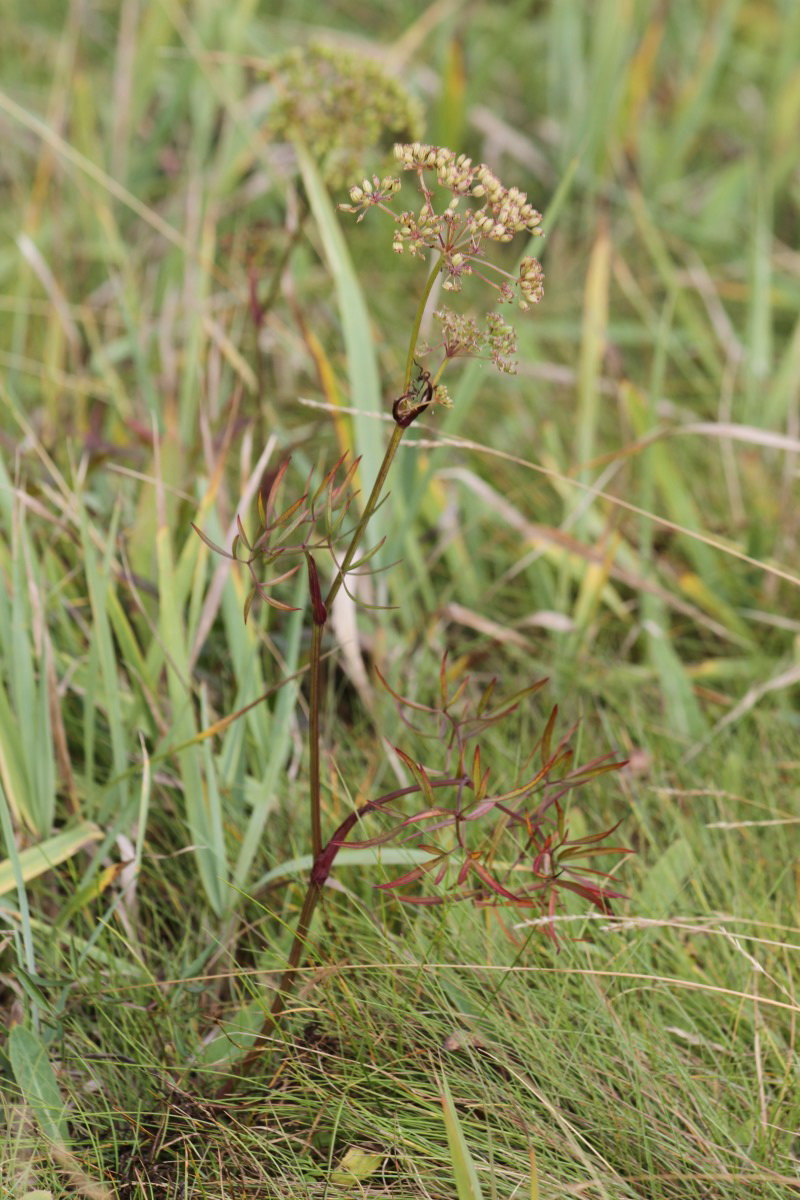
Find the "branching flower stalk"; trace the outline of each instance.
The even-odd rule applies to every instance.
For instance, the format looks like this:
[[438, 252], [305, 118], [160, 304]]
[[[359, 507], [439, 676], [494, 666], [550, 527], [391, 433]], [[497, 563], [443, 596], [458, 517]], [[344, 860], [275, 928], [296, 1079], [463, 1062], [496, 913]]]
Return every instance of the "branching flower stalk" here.
[[[309, 653], [309, 784], [311, 852], [314, 864], [295, 931], [286, 966], [269, 1015], [265, 1020], [259, 1037], [264, 1038], [277, 1023], [285, 1008], [285, 1002], [303, 955], [315, 910], [338, 847], [332, 840], [328, 845], [334, 849], [329, 862], [323, 858], [322, 825], [320, 713], [322, 641], [328, 613], [351, 568], [369, 523], [377, 508], [390, 470], [404, 433], [410, 422], [396, 420], [379, 470], [359, 521], [323, 603], [314, 558], [308, 558], [312, 616], [311, 643]], [[428, 300], [443, 263], [441, 256], [431, 271], [419, 302], [410, 340], [404, 380], [403, 395], [409, 390], [420, 327]], [[245, 1074], [260, 1052], [256, 1048], [243, 1060], [242, 1069]]]
[[[542, 680], [499, 709], [492, 706], [493, 683], [484, 693], [475, 712], [457, 712], [465, 697], [465, 683], [450, 696], [442, 663], [440, 706], [433, 712], [441, 730], [450, 729], [448, 750], [452, 768], [436, 779], [398, 747], [414, 784], [366, 803], [348, 816], [325, 842], [322, 822], [320, 721], [322, 641], [330, 609], [350, 572], [363, 566], [379, 547], [358, 556], [369, 524], [381, 500], [392, 464], [406, 429], [430, 406], [450, 404], [441, 376], [451, 360], [467, 356], [488, 358], [500, 371], [514, 371], [515, 331], [496, 312], [488, 313], [483, 330], [475, 320], [442, 308], [433, 314], [441, 327], [441, 340], [434, 346], [420, 346], [420, 329], [434, 284], [441, 275], [445, 292], [458, 293], [471, 276], [493, 287], [501, 304], [517, 297], [524, 312], [543, 297], [543, 273], [536, 258], [523, 256], [516, 278], [484, 256], [487, 244], [509, 242], [519, 233], [539, 237], [541, 217], [517, 188], [506, 189], [490, 169], [448, 149], [414, 142], [397, 144], [393, 154], [403, 170], [414, 174], [422, 197], [420, 211], [394, 212], [390, 205], [402, 186], [399, 178], [373, 176], [350, 189], [350, 202], [339, 207], [361, 219], [377, 207], [394, 221], [393, 251], [434, 258], [412, 323], [401, 393], [392, 404], [394, 427], [373, 487], [352, 530], [343, 529], [353, 498], [350, 486], [357, 462], [341, 478], [342, 458], [314, 491], [310, 479], [302, 497], [278, 514], [277, 494], [289, 463], [284, 465], [259, 511], [260, 531], [251, 543], [242, 528], [230, 554], [209, 542], [214, 550], [245, 563], [255, 583], [244, 613], [258, 594], [275, 608], [288, 608], [268, 591], [298, 569], [300, 562], [265, 583], [257, 577], [254, 564], [304, 559], [309, 579], [311, 622], [309, 705], [309, 795], [312, 868], [283, 975], [258, 1042], [272, 1032], [282, 1017], [306, 949], [313, 915], [339, 850], [344, 844], [367, 846], [437, 834], [438, 845], [417, 842], [432, 858], [383, 888], [404, 889], [430, 877], [439, 888], [446, 884], [451, 864], [458, 864], [455, 882], [445, 895], [400, 897], [410, 903], [437, 904], [448, 898], [545, 909], [552, 918], [560, 889], [571, 890], [607, 912], [615, 893], [602, 881], [608, 877], [587, 867], [577, 874], [573, 860], [626, 850], [604, 844], [608, 831], [571, 842], [560, 801], [567, 792], [622, 764], [603, 760], [569, 771], [571, 754], [564, 739], [551, 749], [555, 713], [540, 740], [541, 765], [530, 777], [510, 789], [490, 795], [478, 745], [468, 766], [466, 744], [486, 727], [510, 715], [520, 698], [540, 688]], [[396, 822], [388, 832], [356, 843], [346, 841], [354, 826], [371, 814], [393, 814]], [[329, 552], [336, 569], [324, 600], [314, 555]], [[411, 817], [394, 807], [400, 799], [417, 794], [423, 798], [424, 809]], [[516, 852], [501, 864], [497, 859], [499, 838], [510, 833], [516, 841]], [[475, 844], [472, 831], [483, 821], [494, 820], [493, 837]], [[262, 1050], [257, 1043], [240, 1065], [245, 1075]], [[438, 352], [442, 358], [429, 369], [418, 361]], [[454, 804], [440, 804], [438, 794], [455, 792]], [[339, 562], [333, 548], [339, 540], [347, 546]], [[400, 707], [412, 703], [392, 692]], [[557, 813], [556, 829], [547, 827]], [[552, 920], [548, 934], [556, 940]]]
[[[506, 242], [524, 230], [538, 237], [541, 217], [518, 189], [506, 189], [485, 164], [473, 169], [471, 160], [448, 149], [417, 143], [395, 145], [395, 157], [404, 169], [416, 173], [424, 202], [418, 219], [407, 211], [397, 216], [387, 205], [402, 186], [397, 177], [367, 179], [350, 189], [351, 205], [340, 205], [341, 210], [357, 214], [359, 222], [370, 207], [379, 207], [396, 221], [393, 249], [401, 254], [407, 245], [412, 255], [420, 255], [425, 248], [437, 256], [420, 297], [410, 335], [402, 392], [393, 409], [395, 425], [381, 465], [361, 517], [323, 605], [312, 606], [313, 627], [310, 654], [310, 681], [309, 765], [311, 844], [315, 864], [322, 852], [319, 706], [322, 638], [326, 617], [353, 563], [369, 523], [379, 503], [390, 469], [406, 428], [434, 401], [439, 384], [432, 385], [421, 402], [404, 411], [402, 404], [409, 396], [420, 329], [430, 295], [440, 273], [445, 275], [444, 289], [460, 292], [463, 277], [474, 273], [490, 282], [474, 265], [481, 258], [483, 239]], [[543, 275], [537, 259], [525, 258], [521, 265], [519, 283], [523, 311], [543, 295]], [[453, 194], [442, 214], [436, 212], [433, 189], [426, 184], [425, 173], [435, 172], [439, 186]], [[464, 196], [486, 199], [480, 209], [459, 209]], [[514, 290], [507, 279], [498, 287], [500, 301], [514, 299]], [[295, 940], [306, 941], [301, 919]], [[454, 357], [453, 348], [445, 343], [445, 358]]]
[[[322, 637], [329, 610], [345, 581], [379, 501], [405, 430], [435, 398], [440, 384], [433, 384], [424, 400], [405, 410], [401, 405], [409, 396], [420, 329], [429, 298], [439, 274], [445, 274], [444, 288], [460, 292], [462, 277], [475, 273], [490, 283], [474, 266], [481, 256], [483, 239], [508, 242], [520, 231], [540, 235], [541, 216], [518, 189], [506, 189], [485, 164], [473, 169], [471, 160], [448, 149], [417, 143], [395, 145], [395, 156], [405, 170], [416, 172], [424, 202], [418, 219], [408, 211], [397, 216], [387, 205], [402, 185], [397, 177], [367, 179], [350, 189], [351, 205], [340, 205], [341, 210], [358, 214], [359, 222], [370, 207], [380, 207], [397, 222], [393, 248], [401, 254], [407, 245], [413, 256], [430, 249], [437, 256], [418, 303], [409, 341], [402, 393], [393, 410], [395, 426], [372, 489], [324, 604], [312, 605], [313, 626], [310, 653], [310, 721], [309, 734], [310, 815], [312, 854], [316, 861], [322, 849], [319, 705]], [[521, 265], [519, 283], [523, 311], [543, 295], [543, 275], [536, 259], [526, 258]], [[451, 192], [453, 198], [441, 214], [436, 213], [433, 190], [426, 184], [425, 173], [435, 171], [439, 186]], [[480, 209], [459, 210], [462, 197], [486, 198]], [[515, 292], [507, 279], [498, 287], [500, 301], [513, 299]], [[445, 342], [445, 359], [463, 351]], [[318, 587], [314, 563], [312, 585]]]

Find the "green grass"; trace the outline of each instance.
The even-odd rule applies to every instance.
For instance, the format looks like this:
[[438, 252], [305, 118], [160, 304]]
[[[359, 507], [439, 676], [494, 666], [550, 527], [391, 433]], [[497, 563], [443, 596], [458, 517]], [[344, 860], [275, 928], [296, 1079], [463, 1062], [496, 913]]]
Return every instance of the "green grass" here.
[[[138, 1197], [533, 1196], [531, 1151], [540, 1195], [640, 1200], [783, 1197], [800, 1189], [795, 967], [800, 939], [795, 843], [799, 773], [797, 499], [800, 274], [797, 261], [800, 8], [788, 0], [481, 4], [474, 6], [267, 4], [93, 2], [85, 6], [13, 5], [0, 55], [0, 189], [0, 1011], [8, 1031], [0, 1056], [8, 1134], [0, 1150], [0, 1193]], [[418, 423], [401, 449], [379, 519], [391, 570], [360, 583], [368, 607], [341, 629], [325, 680], [323, 786], [327, 829], [366, 799], [398, 785], [386, 742], [429, 755], [372, 677], [373, 662], [399, 692], [432, 703], [442, 656], [482, 687], [496, 673], [506, 694], [546, 674], [550, 685], [484, 741], [496, 787], [515, 777], [556, 701], [584, 762], [615, 746], [631, 765], [575, 795], [569, 821], [574, 837], [622, 821], [617, 839], [637, 851], [615, 874], [627, 896], [613, 919], [566, 906], [558, 954], [521, 910], [409, 909], [372, 885], [397, 874], [399, 855], [354, 854], [334, 871], [289, 1018], [267, 1044], [259, 1072], [224, 1102], [214, 1096], [263, 1021], [288, 950], [308, 859], [304, 676], [308, 644], [303, 582], [281, 592], [297, 614], [255, 609], [243, 625], [247, 579], [226, 569], [190, 527], [229, 545], [238, 511], [249, 526], [259, 484], [292, 453], [291, 486], [347, 449], [362, 455], [361, 488], [370, 486], [389, 431], [377, 420], [398, 393], [423, 267], [391, 253], [388, 223], [337, 214], [308, 155], [301, 180], [267, 136], [263, 59], [318, 36], [375, 54], [425, 103], [428, 138], [487, 161], [544, 212], [546, 299], [532, 315], [518, 317], [520, 373], [509, 379], [471, 365], [449, 379], [454, 411]], [[249, 306], [250, 271], [273, 302], [257, 339]], [[349, 1147], [374, 1153], [347, 1175]]]

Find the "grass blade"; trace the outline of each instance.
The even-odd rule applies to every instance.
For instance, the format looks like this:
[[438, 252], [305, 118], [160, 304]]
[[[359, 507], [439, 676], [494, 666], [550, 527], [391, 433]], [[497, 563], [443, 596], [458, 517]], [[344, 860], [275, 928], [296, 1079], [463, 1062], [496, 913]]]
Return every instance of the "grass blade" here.
[[[225, 886], [227, 875], [220, 803], [212, 759], [210, 765], [211, 773], [204, 780], [197, 748], [191, 746], [178, 752], [177, 757], [184, 793], [187, 823], [202, 884], [214, 912], [219, 916], [224, 912], [229, 899]], [[170, 655], [167, 667], [168, 688], [173, 714], [172, 736], [181, 744], [197, 737], [190, 682], [188, 648], [181, 614], [185, 599], [175, 570], [169, 528], [162, 524], [156, 536], [160, 608], [159, 621], [163, 644], [169, 648]], [[189, 584], [184, 570], [184, 581]]]
[[8, 1051], [14, 1075], [25, 1101], [33, 1111], [44, 1136], [51, 1144], [62, 1146], [66, 1143], [68, 1136], [64, 1102], [45, 1045], [39, 1036], [31, 1030], [21, 1025], [14, 1025], [8, 1036]]
[[[72, 828], [61, 832], [43, 841], [20, 852], [17, 857], [20, 878], [25, 882], [33, 880], [63, 862], [73, 857], [88, 844], [102, 839], [103, 835], [101, 830], [91, 822], [85, 821]], [[17, 883], [17, 875], [12, 858], [0, 861], [0, 895], [8, 894]]]
[[[360, 471], [362, 503], [365, 493], [364, 482], [370, 487], [383, 457], [385, 440], [381, 423], [373, 418], [382, 411], [382, 393], [371, 321], [365, 297], [356, 273], [331, 199], [312, 159], [303, 146], [297, 146], [298, 160], [314, 218], [320, 233], [329, 269], [334, 281], [344, 337], [350, 389], [350, 402], [358, 412], [353, 421], [354, 454], [362, 459]], [[387, 533], [387, 518], [379, 512], [373, 519], [372, 528], [377, 541]]]
[[469, 1150], [447, 1081], [442, 1077], [439, 1082], [440, 1096], [458, 1200], [483, 1200], [483, 1195], [478, 1178], [474, 1161]]

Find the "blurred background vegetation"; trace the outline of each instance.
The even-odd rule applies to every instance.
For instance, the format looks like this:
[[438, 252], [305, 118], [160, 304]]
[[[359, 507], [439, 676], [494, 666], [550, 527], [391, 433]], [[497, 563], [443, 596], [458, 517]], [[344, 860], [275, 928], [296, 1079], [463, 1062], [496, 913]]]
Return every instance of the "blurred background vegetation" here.
[[[486, 1193], [530, 1195], [530, 1146], [535, 1148], [542, 1196], [654, 1197], [785, 1196], [798, 1187], [796, 1005], [791, 972], [800, 922], [798, 865], [800, 310], [800, 7], [792, 0], [604, 0], [279, 3], [197, 0], [6, 0], [0, 99], [0, 569], [1, 1013], [24, 1032], [1, 1051], [10, 1127], [1, 1180], [8, 1190], [108, 1187], [122, 1196], [321, 1195], [328, 1185], [376, 1195], [453, 1195], [436, 1073], [445, 1073]], [[257, 608], [243, 625], [247, 581], [211, 555], [189, 523], [225, 544], [288, 453], [295, 485], [346, 450], [361, 455], [362, 487], [377, 471], [425, 268], [391, 253], [391, 225], [373, 212], [359, 225], [333, 208], [365, 173], [386, 171], [391, 142], [415, 133], [486, 162], [544, 213], [545, 301], [517, 319], [519, 372], [510, 378], [472, 364], [447, 378], [455, 408], [413, 426], [379, 517], [391, 571], [362, 582], [363, 599], [392, 607], [341, 612], [326, 684], [326, 803], [330, 824], [395, 777], [385, 738], [424, 754], [372, 676], [373, 663], [399, 690], [431, 703], [445, 650], [451, 672], [513, 690], [547, 674], [549, 688], [489, 740], [498, 787], [521, 766], [556, 701], [584, 760], [615, 747], [631, 765], [575, 802], [573, 833], [622, 820], [620, 839], [637, 850], [618, 880], [630, 897], [618, 925], [601, 933], [576, 903], [560, 956], [506, 912], [410, 913], [373, 890], [393, 861], [357, 854], [341, 869], [315, 938], [315, 968], [300, 999], [293, 1050], [232, 1109], [204, 1100], [263, 1015], [307, 870], [303, 749], [304, 589], [287, 584], [293, 615]], [[352, 54], [390, 118], [369, 150], [355, 141], [368, 123], [362, 108], [329, 163], [306, 110], [313, 165], [300, 176], [273, 60], [315, 44]], [[351, 1144], [371, 1146], [380, 1164], [356, 1183], [330, 1173]], [[312, 100], [326, 94], [318, 58], [293, 69]], [[462, 310], [488, 307], [465, 288]]]

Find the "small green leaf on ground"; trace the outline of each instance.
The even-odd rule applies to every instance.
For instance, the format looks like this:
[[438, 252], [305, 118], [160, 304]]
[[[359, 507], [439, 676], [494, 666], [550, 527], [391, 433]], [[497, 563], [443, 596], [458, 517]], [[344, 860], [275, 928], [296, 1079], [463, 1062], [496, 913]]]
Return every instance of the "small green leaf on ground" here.
[[357, 1146], [349, 1148], [340, 1161], [337, 1167], [331, 1174], [331, 1182], [343, 1186], [366, 1179], [379, 1170], [386, 1157], [383, 1151], [376, 1151]]

